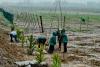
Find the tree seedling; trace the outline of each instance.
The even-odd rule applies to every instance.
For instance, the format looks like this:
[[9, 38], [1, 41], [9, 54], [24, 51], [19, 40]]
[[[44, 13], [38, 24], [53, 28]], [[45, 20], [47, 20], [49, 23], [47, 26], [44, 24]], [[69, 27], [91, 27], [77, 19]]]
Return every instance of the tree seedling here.
[[37, 51], [36, 58], [35, 58], [38, 64], [39, 64], [44, 61], [45, 61], [46, 58], [44, 58], [44, 54], [43, 49], [45, 49], [41, 46], [40, 48], [37, 48]]
[[32, 55], [34, 48], [34, 44], [35, 38], [34, 40], [33, 35], [30, 35], [28, 38], [29, 43], [28, 50], [28, 54], [31, 55]]
[[22, 47], [24, 47], [24, 43], [26, 42], [26, 39], [23, 33], [22, 34], [20, 37], [20, 40], [22, 44]]
[[21, 40], [22, 32], [24, 32], [20, 29], [16, 29], [17, 31], [17, 37], [19, 41]]
[[61, 60], [60, 56], [56, 53], [57, 54], [54, 54], [52, 58], [53, 60], [53, 62], [52, 67], [61, 67]]

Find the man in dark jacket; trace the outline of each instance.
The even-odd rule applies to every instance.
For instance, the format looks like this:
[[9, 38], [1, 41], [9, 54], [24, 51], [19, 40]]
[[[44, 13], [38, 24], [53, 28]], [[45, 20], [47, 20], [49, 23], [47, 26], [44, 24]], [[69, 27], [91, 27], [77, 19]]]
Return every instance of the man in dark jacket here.
[[57, 33], [59, 46], [59, 50], [61, 50], [61, 45], [62, 41], [61, 30], [58, 30]]
[[62, 42], [64, 47], [64, 51], [62, 52], [66, 53], [67, 51], [67, 49], [68, 37], [65, 32], [65, 30], [64, 28], [61, 32], [62, 36]]

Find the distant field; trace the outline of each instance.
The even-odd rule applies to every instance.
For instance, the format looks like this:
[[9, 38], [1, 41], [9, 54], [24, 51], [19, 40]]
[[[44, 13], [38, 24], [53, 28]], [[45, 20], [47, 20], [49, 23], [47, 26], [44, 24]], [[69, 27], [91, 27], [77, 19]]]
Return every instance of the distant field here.
[[[100, 20], [100, 13], [92, 13], [80, 12], [74, 13], [76, 12], [63, 12], [62, 11], [62, 16], [65, 16], [66, 17], [66, 21], [67, 20], [79, 21], [81, 16], [82, 17], [83, 17], [87, 20], [93, 22], [99, 22]], [[38, 15], [40, 15], [44, 17], [44, 19], [51, 19], [53, 16], [53, 18], [56, 17], [62, 17], [60, 15], [61, 13], [59, 12], [39, 12]]]
[[[27, 21], [27, 20], [31, 20], [34, 21], [33, 18], [34, 18], [33, 15], [36, 15], [41, 16], [39, 15], [43, 16], [43, 20], [47, 21], [46, 22], [50, 20], [50, 21], [53, 20], [57, 20], [58, 17], [60, 17], [60, 13], [61, 15], [60, 10], [56, 10], [55, 8], [50, 9], [49, 7], [48, 10], [47, 10], [40, 8], [25, 7], [10, 7], [8, 8], [4, 8], [10, 12], [13, 12], [16, 16], [17, 14], [17, 19], [18, 19], [22, 20], [20, 19]], [[90, 9], [78, 10], [71, 9], [73, 10], [67, 9], [66, 10], [62, 10], [62, 16], [65, 16], [67, 21], [79, 21], [80, 19], [80, 17], [85, 17], [85, 19], [90, 21], [91, 22], [99, 22], [100, 20], [100, 14], [99, 10], [93, 9], [95, 10], [91, 9], [93, 10]]]
[[[55, 28], [57, 29], [58, 27], [58, 21], [59, 23], [59, 28], [62, 28], [63, 26], [64, 24], [65, 26], [66, 30], [74, 31], [79, 32], [80, 30], [80, 22], [82, 22], [80, 18], [82, 17], [85, 18], [86, 22], [87, 23], [82, 25], [82, 30], [87, 30], [87, 25], [89, 28], [89, 30], [93, 30], [95, 26], [95, 24], [98, 25], [100, 25], [100, 14], [98, 13], [85, 13], [81, 12], [77, 13], [68, 12], [70, 13], [66, 12], [62, 12], [62, 20], [61, 17], [61, 13], [60, 12], [56, 12], [52, 11], [54, 12], [50, 11], [39, 11], [35, 12], [29, 12], [31, 13], [27, 12], [22, 12], [18, 14], [16, 12], [16, 18], [15, 23], [18, 19], [18, 22], [16, 23], [20, 23], [18, 25], [22, 24], [23, 26], [23, 22], [25, 26], [23, 27], [27, 27], [26, 28], [30, 26], [31, 29], [32, 28], [33, 30], [33, 27], [36, 27], [36, 29], [39, 28], [35, 26], [38, 26], [38, 22], [40, 22], [40, 20], [39, 16], [42, 16], [43, 24], [44, 28], [48, 30], [50, 30], [50, 28], [56, 29]], [[65, 17], [65, 24], [64, 23], [63, 25], [64, 19], [64, 15]], [[27, 25], [28, 23], [29, 25], [29, 26]], [[26, 22], [26, 26], [25, 24]], [[87, 24], [88, 22], [88, 26]]]

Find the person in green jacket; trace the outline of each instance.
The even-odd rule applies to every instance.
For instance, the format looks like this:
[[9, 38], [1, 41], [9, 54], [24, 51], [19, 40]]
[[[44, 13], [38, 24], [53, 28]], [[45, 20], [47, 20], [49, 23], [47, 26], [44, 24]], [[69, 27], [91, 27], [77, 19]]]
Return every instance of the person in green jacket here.
[[68, 37], [65, 32], [65, 30], [64, 28], [61, 32], [62, 36], [62, 41], [64, 48], [63, 54], [64, 53], [68, 52], [67, 51], [67, 49]]
[[37, 43], [39, 44], [38, 46], [40, 49], [40, 46], [45, 44], [46, 40], [46, 37], [43, 33], [39, 35], [37, 39]]
[[49, 44], [49, 48], [48, 53], [52, 54], [54, 50], [54, 46], [56, 45], [56, 32], [53, 32], [51, 38], [50, 36]]

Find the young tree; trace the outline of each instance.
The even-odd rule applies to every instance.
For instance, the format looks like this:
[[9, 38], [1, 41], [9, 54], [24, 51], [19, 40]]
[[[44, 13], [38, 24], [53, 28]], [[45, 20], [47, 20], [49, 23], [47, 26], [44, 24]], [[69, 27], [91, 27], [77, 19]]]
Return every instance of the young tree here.
[[29, 56], [30, 54], [31, 56], [34, 49], [34, 44], [35, 38], [34, 40], [33, 35], [30, 35], [28, 38], [29, 43], [28, 52]]
[[52, 67], [61, 67], [61, 59], [57, 53], [55, 54], [54, 54], [52, 58], [53, 60], [53, 62]]
[[22, 47], [24, 47], [24, 42], [25, 44], [26, 39], [23, 33], [22, 33], [20, 37], [21, 37], [20, 40], [22, 44]]
[[37, 48], [37, 52], [35, 60], [36, 59], [38, 63], [39, 64], [44, 61], [45, 61], [46, 58], [44, 56], [44, 51], [43, 53], [44, 48], [43, 47]]

